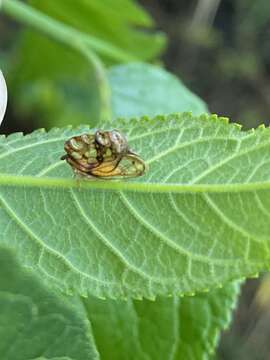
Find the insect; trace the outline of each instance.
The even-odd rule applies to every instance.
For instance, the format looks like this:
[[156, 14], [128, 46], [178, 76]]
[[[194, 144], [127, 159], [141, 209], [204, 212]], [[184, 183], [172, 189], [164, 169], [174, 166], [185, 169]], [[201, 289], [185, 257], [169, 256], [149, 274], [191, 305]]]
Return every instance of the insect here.
[[93, 134], [84, 134], [77, 136], [75, 136], [66, 141], [64, 147], [66, 154], [61, 157], [61, 160], [66, 160], [69, 165], [73, 168], [75, 174], [87, 178], [95, 178], [111, 179], [142, 176], [147, 168], [143, 160], [134, 152], [130, 149], [127, 140], [125, 136], [117, 130], [105, 131], [98, 130]]

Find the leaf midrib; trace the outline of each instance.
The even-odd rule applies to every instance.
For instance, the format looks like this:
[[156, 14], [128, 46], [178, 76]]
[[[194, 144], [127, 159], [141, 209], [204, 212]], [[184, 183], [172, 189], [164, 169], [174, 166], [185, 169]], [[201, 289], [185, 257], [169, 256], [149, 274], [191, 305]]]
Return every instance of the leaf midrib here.
[[69, 189], [71, 188], [79, 190], [80, 189], [97, 190], [120, 191], [127, 191], [149, 193], [223, 193], [246, 192], [252, 192], [260, 190], [270, 190], [270, 181], [248, 183], [220, 184], [197, 184], [153, 183], [131, 181], [97, 180], [93, 180], [89, 181], [85, 180], [79, 180], [68, 178], [26, 176], [5, 174], [1, 173], [0, 176], [0, 186], [17, 187], [28, 187]]

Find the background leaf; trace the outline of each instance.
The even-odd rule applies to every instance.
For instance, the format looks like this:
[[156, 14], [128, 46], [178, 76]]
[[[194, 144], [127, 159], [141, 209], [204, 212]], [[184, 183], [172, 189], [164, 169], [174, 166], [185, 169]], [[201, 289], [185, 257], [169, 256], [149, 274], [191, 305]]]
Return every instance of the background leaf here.
[[16, 263], [15, 258], [6, 250], [1, 249], [0, 254], [0, 335], [1, 339], [0, 346], [1, 359], [9, 360], [44, 359], [86, 360], [99, 359], [99, 355], [95, 346], [90, 325], [84, 316], [83, 312], [78, 311], [79, 308], [74, 305], [61, 294], [50, 292], [32, 275], [26, 272]]
[[[16, 48], [9, 60], [9, 86], [12, 98], [16, 104], [15, 108], [20, 115], [29, 116], [35, 112], [37, 125], [49, 128], [53, 126], [63, 126], [69, 124], [91, 123], [96, 124], [100, 116], [100, 100], [98, 94], [99, 85], [91, 65], [82, 55], [60, 44], [33, 30], [24, 30], [20, 40], [17, 44]], [[83, 36], [92, 36], [118, 48], [135, 60], [152, 60], [159, 54], [164, 47], [165, 38], [163, 34], [152, 31], [144, 31], [142, 27], [149, 29], [153, 27], [153, 22], [148, 14], [133, 1], [129, 0], [125, 1], [121, 0], [100, 2], [78, 0], [75, 4], [72, 0], [54, 2], [50, 0], [45, 2], [33, 0], [28, 3], [63, 24], [69, 25], [82, 32]], [[112, 60], [102, 58], [109, 64], [114, 64]], [[38, 47], [39, 51], [32, 51]]]
[[207, 112], [207, 108], [204, 102], [189, 90], [179, 79], [162, 68], [142, 63], [130, 63], [132, 64], [114, 66], [110, 70], [108, 75], [112, 93], [112, 112], [114, 117], [124, 117], [128, 118], [136, 116], [145, 116], [143, 115], [153, 116], [161, 114], [167, 114], [175, 112], [191, 111], [195, 114], [199, 114]]
[[141, 360], [154, 359], [172, 359], [179, 360], [208, 359], [213, 352], [217, 342], [220, 329], [227, 327], [231, 317], [231, 310], [234, 308], [239, 289], [237, 284], [229, 284], [225, 288], [212, 291], [207, 294], [199, 294], [193, 297], [163, 299], [159, 298], [154, 302], [145, 300], [141, 301], [100, 301], [91, 297], [84, 300], [88, 315], [91, 322], [97, 346], [103, 359], [137, 359]]
[[29, 0], [28, 3], [32, 6], [46, 14], [58, 20], [75, 28], [85, 34], [88, 34], [114, 45], [138, 59], [146, 61], [153, 59], [160, 54], [160, 52], [164, 45], [164, 35], [160, 32], [156, 32], [142, 31], [145, 29], [149, 30], [154, 28], [154, 22], [144, 9], [133, 0], [107, 0], [100, 2], [79, 0], [75, 3], [71, 0], [61, 0], [56, 3], [52, 0], [44, 2], [39, 0]]

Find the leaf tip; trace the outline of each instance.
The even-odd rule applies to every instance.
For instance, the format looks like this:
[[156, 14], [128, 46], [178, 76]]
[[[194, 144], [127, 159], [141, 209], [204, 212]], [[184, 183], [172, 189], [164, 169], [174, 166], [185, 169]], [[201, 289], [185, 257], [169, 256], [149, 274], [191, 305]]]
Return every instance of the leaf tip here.
[[228, 117], [219, 117], [218, 120], [219, 118], [219, 122], [220, 120], [223, 124], [227, 125], [231, 122], [230, 121]]
[[203, 113], [205, 114], [201, 114], [199, 117], [200, 120], [205, 121], [209, 120], [210, 119], [214, 120], [215, 116], [214, 118], [214, 115], [210, 115], [209, 117], [209, 114]]
[[[265, 131], [266, 127], [265, 128], [265, 124], [260, 124], [257, 128], [257, 130], [261, 131]], [[253, 130], [255, 131], [254, 128]]]
[[[164, 121], [165, 120], [165, 116], [161, 115], [157, 115], [152, 119], [155, 121]], [[145, 120], [149, 119], [146, 117], [143, 118], [147, 118]]]
[[242, 125], [237, 123], [231, 123], [231, 124], [236, 130], [241, 131], [242, 127]]
[[30, 134], [33, 135], [44, 135], [42, 134], [46, 133], [46, 129], [44, 128], [40, 128], [35, 130]]

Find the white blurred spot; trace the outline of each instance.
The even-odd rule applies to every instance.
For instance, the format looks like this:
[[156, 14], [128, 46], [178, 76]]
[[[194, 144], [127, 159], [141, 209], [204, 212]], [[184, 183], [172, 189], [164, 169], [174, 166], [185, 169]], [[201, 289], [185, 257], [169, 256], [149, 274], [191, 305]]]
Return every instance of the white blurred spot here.
[[3, 120], [7, 104], [7, 89], [4, 77], [0, 69], [0, 126], [2, 121]]

